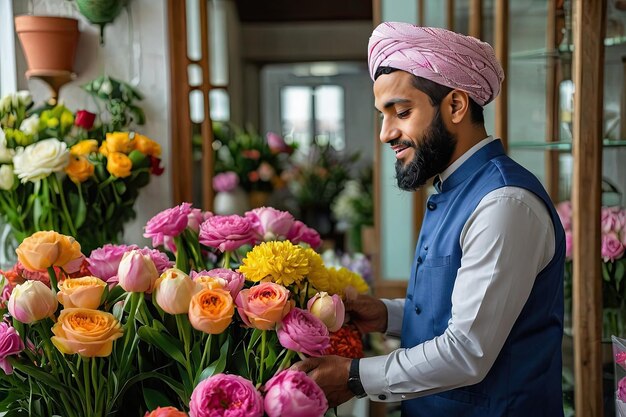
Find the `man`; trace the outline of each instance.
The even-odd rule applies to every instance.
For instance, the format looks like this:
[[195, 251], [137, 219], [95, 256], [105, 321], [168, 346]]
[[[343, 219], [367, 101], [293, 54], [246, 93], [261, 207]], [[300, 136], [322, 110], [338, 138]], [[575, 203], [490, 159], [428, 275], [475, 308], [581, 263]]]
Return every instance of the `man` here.
[[345, 304], [351, 319], [363, 332], [382, 331], [401, 336], [401, 348], [387, 355], [351, 361], [337, 356], [310, 358], [293, 366], [309, 374], [324, 390], [332, 407], [354, 396], [366, 396], [375, 401], [402, 401], [402, 416], [453, 417], [554, 417], [563, 416], [561, 386], [561, 351], [563, 300], [564, 233], [552, 203], [537, 178], [506, 156], [501, 141], [487, 135], [484, 125], [482, 108], [498, 95], [504, 74], [490, 46], [478, 40], [442, 29], [417, 27], [406, 23], [384, 23], [375, 28], [369, 43], [369, 67], [374, 83], [375, 105], [382, 117], [380, 140], [395, 152], [398, 187], [408, 191], [419, 189], [433, 176], [437, 192], [428, 199], [405, 300], [379, 300], [369, 296], [349, 297]]

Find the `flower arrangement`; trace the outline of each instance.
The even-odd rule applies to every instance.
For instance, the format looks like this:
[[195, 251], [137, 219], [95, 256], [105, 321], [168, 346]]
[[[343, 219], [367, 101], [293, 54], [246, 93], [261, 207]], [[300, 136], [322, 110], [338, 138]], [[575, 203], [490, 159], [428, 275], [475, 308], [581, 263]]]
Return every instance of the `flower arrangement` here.
[[[346, 291], [368, 291], [368, 286], [360, 276], [344, 268], [327, 268], [314, 250], [321, 242], [318, 234], [288, 213], [265, 207], [246, 212], [245, 216], [217, 216], [184, 203], [155, 215], [146, 225], [145, 234], [158, 249], [108, 244], [93, 251], [87, 259], [75, 238], [44, 230], [24, 239], [16, 251], [21, 266], [4, 274], [7, 282], [2, 297], [7, 320], [0, 324], [0, 392], [6, 395], [0, 407], [11, 412], [27, 412], [33, 415], [93, 416], [126, 415], [133, 408], [147, 416], [184, 415], [188, 411], [190, 416], [323, 416], [328, 406], [323, 392], [306, 374], [288, 369], [297, 356], [318, 356], [329, 353], [361, 356], [358, 344], [359, 334], [344, 327], [344, 309], [341, 297]], [[176, 259], [174, 264], [169, 260], [168, 253]]]
[[152, 175], [160, 175], [163, 170], [160, 166], [160, 145], [147, 137], [135, 132], [124, 130], [132, 120], [125, 110], [114, 110], [113, 100], [106, 106], [112, 113], [110, 123], [102, 117], [96, 123], [96, 115], [85, 110], [73, 113], [62, 104], [43, 109], [34, 109], [30, 93], [23, 91], [4, 97], [0, 102], [0, 213], [11, 227], [14, 236], [18, 242], [37, 231], [54, 230], [73, 236], [80, 236], [84, 253], [88, 254], [91, 250], [106, 243], [119, 241], [125, 223], [136, 216], [133, 207], [140, 189], [149, 183]]
[[214, 133], [215, 137], [214, 146], [216, 150], [215, 165], [216, 178], [220, 173], [235, 173], [239, 179], [238, 184], [247, 192], [257, 191], [270, 192], [277, 188], [284, 187], [280, 176], [287, 158], [294, 151], [280, 136], [272, 132], [268, 132], [265, 138], [251, 131], [245, 131], [230, 123], [214, 123]]
[[[626, 286], [623, 281], [626, 271], [626, 209], [619, 207], [601, 207], [601, 226], [602, 234], [601, 246], [603, 289], [603, 338], [608, 339], [613, 335], [621, 336], [626, 335]], [[572, 232], [572, 206], [568, 200], [557, 205], [557, 211], [565, 230], [566, 242], [565, 287], [565, 298], [569, 305], [566, 305], [566, 311], [571, 310], [572, 260], [573, 241]]]

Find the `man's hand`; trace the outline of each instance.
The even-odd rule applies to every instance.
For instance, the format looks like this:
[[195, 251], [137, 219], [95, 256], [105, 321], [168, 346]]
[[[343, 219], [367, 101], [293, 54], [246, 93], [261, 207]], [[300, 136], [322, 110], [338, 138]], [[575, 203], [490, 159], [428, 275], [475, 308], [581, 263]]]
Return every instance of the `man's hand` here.
[[345, 308], [351, 323], [353, 323], [361, 333], [366, 334], [372, 332], [385, 332], [387, 328], [388, 312], [385, 304], [380, 299], [364, 294], [358, 294], [351, 286], [345, 290]]
[[354, 396], [347, 386], [351, 359], [333, 355], [316, 358], [308, 358], [291, 366], [290, 369], [302, 371], [308, 374], [323, 390], [329, 403], [330, 408], [335, 407], [349, 400]]

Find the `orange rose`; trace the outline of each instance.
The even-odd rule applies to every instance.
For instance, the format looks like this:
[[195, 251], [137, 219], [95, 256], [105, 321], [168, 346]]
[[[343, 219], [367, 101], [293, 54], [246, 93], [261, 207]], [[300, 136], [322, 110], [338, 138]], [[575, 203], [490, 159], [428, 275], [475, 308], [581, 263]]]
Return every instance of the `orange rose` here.
[[123, 331], [119, 322], [112, 314], [102, 311], [83, 308], [66, 308], [61, 311], [56, 324], [51, 328], [54, 335], [51, 339], [59, 351], [65, 354], [73, 354], [77, 353], [84, 357], [106, 357], [111, 354], [113, 341], [123, 336]]
[[146, 412], [144, 417], [187, 417], [187, 414], [173, 407], [170, 406], [166, 407], [158, 407], [151, 412]]
[[239, 292], [236, 301], [238, 311], [241, 318], [248, 326], [262, 330], [269, 330], [274, 328], [292, 308], [292, 304], [289, 300], [289, 291], [281, 285], [270, 282], [264, 282], [249, 289], [245, 289]]
[[59, 286], [59, 291], [57, 294], [58, 301], [66, 308], [78, 308], [97, 309], [101, 302], [102, 295], [106, 286], [106, 282], [94, 276], [85, 276], [85, 277], [65, 279]]
[[133, 141], [131, 141], [128, 132], [115, 132], [111, 133], [106, 133], [106, 140], [102, 144], [100, 148], [100, 153], [108, 157], [109, 154], [117, 152], [127, 154], [133, 150], [135, 145]]
[[135, 149], [141, 152], [146, 155], [151, 156], [159, 157], [161, 154], [161, 147], [158, 143], [143, 135], [136, 133], [134, 137]]
[[25, 268], [31, 271], [43, 271], [52, 266], [57, 266], [63, 268], [65, 265], [82, 257], [80, 244], [72, 237], [63, 235], [53, 231], [41, 231], [35, 233], [23, 241], [16, 250], [18, 260], [23, 264]]
[[193, 296], [189, 308], [189, 319], [192, 326], [196, 329], [209, 334], [217, 334], [221, 333], [228, 327], [232, 320], [234, 313], [234, 304], [231, 296], [229, 292], [221, 289], [209, 289], [207, 288], [200, 291]]
[[94, 165], [92, 164], [83, 156], [80, 157], [72, 155], [70, 158], [70, 162], [65, 170], [71, 180], [75, 183], [81, 183], [87, 180], [93, 175], [94, 171]]
[[107, 158], [107, 169], [109, 173], [117, 177], [123, 178], [130, 176], [132, 168], [132, 162], [130, 158], [126, 155], [122, 153], [118, 152], [114, 152], [109, 154]]
[[74, 145], [70, 149], [70, 154], [77, 156], [86, 156], [92, 153], [96, 153], [98, 150], [98, 144], [97, 140], [93, 139], [87, 139], [81, 141]]

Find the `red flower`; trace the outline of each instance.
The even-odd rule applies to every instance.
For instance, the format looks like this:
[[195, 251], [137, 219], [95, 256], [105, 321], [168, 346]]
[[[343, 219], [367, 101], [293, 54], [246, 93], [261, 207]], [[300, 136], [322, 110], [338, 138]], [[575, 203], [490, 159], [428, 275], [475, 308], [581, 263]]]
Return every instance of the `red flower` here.
[[150, 160], [150, 167], [151, 165], [150, 171], [153, 175], [160, 176], [164, 172], [164, 168], [160, 166], [161, 159], [155, 157], [151, 155], [149, 156]]
[[330, 333], [330, 345], [324, 352], [325, 355], [336, 355], [348, 358], [364, 358], [363, 345], [360, 332], [353, 327], [345, 325], [337, 331]]
[[81, 110], [76, 113], [74, 124], [77, 126], [82, 128], [86, 130], [90, 130], [93, 126], [95, 119], [96, 115], [95, 114], [85, 110]]

